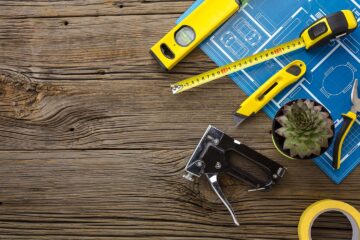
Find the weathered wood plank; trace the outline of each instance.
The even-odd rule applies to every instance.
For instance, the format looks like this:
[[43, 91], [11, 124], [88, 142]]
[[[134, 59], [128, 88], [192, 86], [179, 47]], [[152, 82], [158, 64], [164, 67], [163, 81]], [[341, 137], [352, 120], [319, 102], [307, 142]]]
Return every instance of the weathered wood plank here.
[[150, 148], [161, 149], [193, 149], [209, 123], [213, 124], [253, 146], [257, 148], [273, 148], [269, 132], [271, 121], [262, 113], [247, 122], [239, 129], [235, 129], [231, 113], [237, 108], [240, 101], [244, 96], [229, 80], [223, 80], [178, 96], [173, 96], [169, 89], [170, 80], [156, 80], [88, 81], [35, 81], [13, 72], [3, 70], [0, 80], [0, 100], [1, 104], [0, 113], [0, 139], [2, 143], [0, 149], [96, 149], [107, 148], [130, 149]]
[[[157, 77], [168, 78], [170, 74], [161, 74], [161, 69], [151, 57], [148, 50], [170, 29], [174, 26], [177, 15], [149, 15], [137, 16], [116, 16], [69, 18], [66, 26], [62, 18], [18, 19], [3, 19], [0, 23], [0, 46], [1, 54], [0, 63], [3, 68], [15, 68], [24, 73], [28, 73], [35, 77], [43, 79], [99, 79], [131, 79], [136, 77], [136, 73], [147, 73], [147, 78], [153, 79]], [[190, 74], [199, 73], [210, 66], [214, 66], [206, 56], [198, 52], [193, 54], [182, 62], [173, 72]], [[151, 77], [150, 73], [155, 75]]]
[[[197, 50], [176, 67], [171, 74], [162, 72], [148, 53], [149, 48], [173, 26], [176, 19], [193, 1], [147, 1], [131, 0], [123, 1], [78, 0], [74, 1], [0, 1], [0, 142], [0, 210], [0, 239], [247, 239], [297, 239], [296, 227], [300, 215], [307, 205], [319, 199], [332, 198], [347, 201], [359, 209], [359, 169], [341, 185], [335, 185], [310, 161], [290, 161], [282, 158], [273, 148], [269, 132], [271, 122], [262, 112], [237, 129], [233, 127], [231, 114], [245, 96], [230, 80], [225, 79], [177, 96], [170, 95], [169, 84], [214, 66], [208, 58]], [[268, 193], [247, 193], [245, 187], [226, 176], [222, 178], [222, 185], [242, 224], [240, 228], [233, 227], [227, 212], [203, 179], [194, 183], [187, 182], [180, 177], [189, 156], [209, 122], [288, 167], [289, 171], [283, 182]], [[317, 223], [316, 239], [346, 239], [350, 237], [345, 219], [336, 216]]]
[[[76, 151], [0, 152], [1, 165], [0, 172], [0, 181], [2, 185], [0, 189], [0, 236], [7, 239], [28, 238], [44, 239], [51, 236], [52, 239], [109, 239], [117, 237], [125, 239], [132, 237], [139, 239], [261, 239], [297, 239], [297, 223], [302, 212], [310, 203], [323, 198], [332, 198], [344, 200], [359, 208], [360, 195], [356, 193], [360, 186], [358, 171], [350, 176], [343, 185], [329, 184], [329, 180], [309, 161], [301, 162], [301, 172], [299, 162], [280, 159], [272, 150], [262, 151], [262, 153], [277, 160], [288, 167], [288, 173], [282, 182], [269, 192], [247, 192], [246, 187], [230, 178], [222, 177], [222, 185], [238, 216], [241, 227], [234, 227], [226, 210], [212, 192], [204, 178], [192, 183], [182, 179], [183, 168], [191, 152], [180, 150], [137, 150], [129, 151], [105, 150], [103, 151]], [[329, 231], [328, 239], [343, 239], [348, 233], [345, 220], [337, 217], [321, 223], [316, 231], [319, 236]]]
[[65, 17], [104, 16], [133, 15], [167, 14], [175, 13], [180, 14], [186, 10], [193, 1], [180, 0], [182, 1], [172, 0], [163, 1], [155, 0], [128, 0], [124, 1], [114, 0], [93, 0], [53, 1], [40, 1], [42, 0], [28, 1], [24, 0], [16, 1], [2, 0], [0, 3], [1, 8], [0, 11], [0, 17], [5, 18], [38, 18]]

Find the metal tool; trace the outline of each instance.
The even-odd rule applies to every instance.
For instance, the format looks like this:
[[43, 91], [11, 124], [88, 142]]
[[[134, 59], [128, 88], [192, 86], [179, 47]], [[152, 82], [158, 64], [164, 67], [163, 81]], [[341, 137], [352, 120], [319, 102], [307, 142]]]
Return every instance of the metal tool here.
[[234, 116], [234, 120], [238, 126], [246, 119], [260, 110], [285, 88], [297, 81], [305, 74], [306, 70], [306, 64], [299, 60], [295, 60], [283, 68], [274, 75], [261, 86], [250, 96], [241, 104], [239, 109], [235, 112]]
[[357, 113], [360, 112], [360, 99], [358, 93], [358, 82], [357, 78], [354, 82], [354, 83], [351, 95], [352, 106], [350, 111], [347, 113], [342, 115], [343, 119], [343, 123], [341, 128], [336, 138], [334, 146], [333, 157], [333, 167], [336, 169], [340, 169], [342, 154], [342, 147], [346, 137], [350, 131], [357, 118]]
[[233, 73], [269, 60], [302, 48], [308, 50], [318, 46], [329, 42], [330, 40], [341, 37], [355, 30], [358, 26], [357, 21], [353, 13], [349, 10], [342, 10], [326, 17], [319, 19], [310, 26], [302, 31], [299, 38], [264, 51], [251, 56], [249, 56], [234, 62], [217, 68], [201, 74], [181, 81], [171, 85], [172, 94], [176, 94], [218, 79]]
[[239, 10], [240, 7], [245, 0], [205, 0], [202, 4], [191, 13], [170, 31], [158, 42], [151, 48], [150, 53], [165, 70], [170, 70], [196, 47], [230, 17]]
[[[227, 135], [213, 126], [209, 125], [186, 166], [184, 178], [193, 182], [193, 177], [200, 177], [205, 174], [213, 190], [225, 206], [231, 215], [234, 223], [238, 226], [239, 224], [232, 208], [230, 204], [224, 195], [218, 181], [218, 177], [220, 173], [225, 173], [249, 185], [253, 189], [248, 191], [269, 190], [276, 182], [282, 178], [285, 173], [286, 169], [282, 166]], [[232, 154], [245, 160], [241, 167], [235, 166], [230, 160]], [[253, 164], [252, 171], [247, 170], [247, 164]]]

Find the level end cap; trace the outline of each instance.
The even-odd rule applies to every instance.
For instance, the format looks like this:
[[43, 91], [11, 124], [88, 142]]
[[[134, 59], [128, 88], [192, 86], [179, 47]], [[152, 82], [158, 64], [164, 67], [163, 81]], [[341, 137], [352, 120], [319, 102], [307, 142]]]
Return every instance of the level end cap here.
[[160, 66], [161, 67], [163, 71], [167, 72], [171, 70], [172, 69], [168, 69], [160, 60], [152, 50], [149, 51], [149, 52], [151, 55], [156, 61]]

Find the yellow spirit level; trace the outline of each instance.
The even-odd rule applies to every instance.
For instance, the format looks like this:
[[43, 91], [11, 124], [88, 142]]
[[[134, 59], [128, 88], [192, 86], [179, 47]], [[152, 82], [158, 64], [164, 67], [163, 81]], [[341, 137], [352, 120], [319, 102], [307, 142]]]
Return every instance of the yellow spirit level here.
[[240, 9], [241, 4], [241, 0], [206, 0], [182, 21], [169, 32], [158, 42], [151, 48], [150, 53], [165, 70], [170, 70], [204, 40], [237, 11]]
[[328, 42], [332, 39], [335, 39], [343, 36], [355, 30], [358, 26], [357, 21], [353, 13], [349, 10], [343, 10], [320, 19], [315, 22], [301, 33], [299, 38], [291, 41], [244, 58], [229, 64], [209, 71], [196, 76], [192, 77], [171, 85], [172, 94], [176, 94], [204, 84], [238, 71], [258, 64], [274, 58], [294, 51], [303, 48], [307, 50]]

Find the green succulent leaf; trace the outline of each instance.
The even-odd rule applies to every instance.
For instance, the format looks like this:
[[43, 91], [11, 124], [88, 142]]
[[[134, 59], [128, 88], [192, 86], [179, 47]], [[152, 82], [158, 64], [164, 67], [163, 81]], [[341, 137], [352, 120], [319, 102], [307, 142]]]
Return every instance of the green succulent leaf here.
[[310, 100], [298, 100], [289, 105], [284, 106], [283, 110], [283, 114], [276, 118], [276, 121], [282, 126], [275, 131], [279, 135], [285, 138], [283, 149], [285, 150], [289, 150], [291, 157], [297, 157], [304, 158], [309, 157], [312, 155], [320, 155], [322, 148], [328, 147], [329, 138], [333, 137], [334, 134], [332, 128], [333, 122], [329, 116], [329, 113], [325, 111], [323, 107]]

